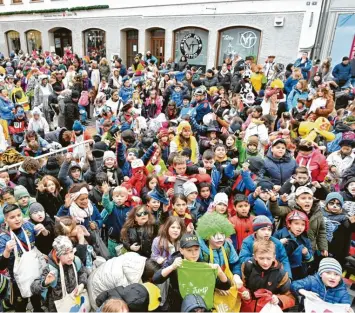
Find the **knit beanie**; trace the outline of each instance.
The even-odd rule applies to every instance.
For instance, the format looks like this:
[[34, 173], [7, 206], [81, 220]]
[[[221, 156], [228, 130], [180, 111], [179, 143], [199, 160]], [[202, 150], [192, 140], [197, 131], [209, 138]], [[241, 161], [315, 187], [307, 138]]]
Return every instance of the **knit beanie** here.
[[182, 185], [184, 194], [186, 198], [189, 194], [190, 194], [194, 192], [198, 192], [196, 185], [192, 182], [188, 181], [186, 182]]
[[75, 120], [72, 128], [74, 132], [75, 131], [82, 131], [84, 130], [82, 125], [79, 120]]
[[327, 206], [330, 201], [335, 199], [339, 201], [341, 205], [342, 209], [344, 205], [344, 200], [341, 194], [337, 192], [332, 192], [328, 194], [325, 201], [325, 205]]
[[35, 213], [41, 211], [45, 211], [43, 206], [41, 206], [43, 205], [37, 202], [35, 202], [33, 203], [29, 206], [29, 214], [30, 216]]
[[115, 160], [116, 158], [115, 153], [113, 151], [109, 150], [107, 151], [105, 151], [103, 157], [103, 161], [104, 163], [106, 159], [111, 158]]
[[58, 257], [67, 253], [72, 250], [73, 250], [73, 245], [68, 236], [58, 236], [54, 241], [52, 245]]
[[227, 194], [223, 193], [217, 193], [214, 198], [214, 205], [215, 205], [222, 204], [220, 203], [227, 205], [228, 207], [228, 198]]
[[254, 232], [255, 232], [260, 229], [268, 226], [272, 227], [272, 223], [268, 217], [264, 215], [258, 215], [253, 221], [253, 228]]
[[342, 273], [342, 268], [340, 264], [337, 260], [333, 258], [328, 257], [322, 259], [319, 265], [318, 273], [320, 276], [325, 272], [332, 271], [340, 275], [341, 277]]
[[30, 197], [30, 195], [26, 188], [24, 186], [20, 185], [19, 185], [15, 187], [14, 192], [14, 196], [16, 200], [17, 201], [22, 198], [25, 197]]

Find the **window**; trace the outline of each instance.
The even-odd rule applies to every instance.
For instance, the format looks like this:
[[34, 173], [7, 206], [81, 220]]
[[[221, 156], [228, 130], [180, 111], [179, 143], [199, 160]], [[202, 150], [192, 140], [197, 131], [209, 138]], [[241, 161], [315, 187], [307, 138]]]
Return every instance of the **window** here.
[[355, 35], [354, 31], [355, 27], [355, 15], [350, 13], [348, 14], [339, 14], [335, 30], [334, 37], [332, 44], [331, 56], [335, 64], [341, 62], [342, 58], [345, 56], [352, 58], [355, 53]]
[[85, 54], [88, 55], [95, 51], [101, 57], [106, 57], [106, 32], [102, 30], [98, 29], [90, 29], [85, 31], [84, 32], [84, 36]]
[[17, 54], [20, 49], [21, 49], [20, 36], [19, 32], [15, 31], [10, 31], [6, 33], [7, 39], [8, 47], [9, 51], [9, 54], [13, 51]]
[[12, 0], [12, 4], [21, 4], [22, 2], [22, 0]]
[[185, 56], [190, 66], [195, 66], [200, 67], [204, 70], [206, 66], [207, 62], [208, 36], [208, 31], [198, 28], [189, 27], [181, 29], [175, 31], [175, 47], [174, 52], [175, 62], [179, 62], [182, 56]]
[[253, 28], [241, 27], [233, 27], [220, 31], [219, 42], [218, 61], [218, 65], [222, 65], [225, 59], [229, 58], [233, 60], [234, 56], [238, 54], [243, 58], [247, 56], [253, 56], [257, 59], [259, 51], [260, 39], [261, 35], [261, 31]]
[[36, 50], [39, 52], [41, 52], [42, 48], [42, 43], [41, 32], [40, 32], [36, 30], [31, 30], [26, 33], [27, 43], [28, 52], [31, 53], [32, 53], [32, 51]]

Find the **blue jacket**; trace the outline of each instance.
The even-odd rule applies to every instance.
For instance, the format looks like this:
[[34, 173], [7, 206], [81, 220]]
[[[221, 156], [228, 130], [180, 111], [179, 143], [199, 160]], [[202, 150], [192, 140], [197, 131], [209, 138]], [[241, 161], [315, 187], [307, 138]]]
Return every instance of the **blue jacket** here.
[[321, 278], [318, 273], [314, 275], [306, 277], [306, 278], [292, 282], [291, 286], [291, 290], [295, 295], [299, 296], [301, 295], [297, 292], [301, 289], [317, 293], [322, 300], [333, 304], [351, 304], [350, 298], [345, 285], [342, 279], [337, 287], [333, 288], [327, 288], [324, 284]]
[[218, 191], [220, 183], [224, 175], [226, 178], [231, 179], [234, 177], [234, 166], [230, 163], [225, 167], [220, 170], [219, 171], [215, 165], [213, 166], [210, 174], [211, 178], [211, 196], [214, 197]]
[[[309, 238], [303, 234], [302, 234], [297, 238], [285, 227], [274, 233], [274, 237], [278, 239], [287, 238], [288, 240], [285, 246], [285, 249], [287, 253], [291, 267], [292, 268], [301, 267], [305, 263], [309, 262], [313, 260], [313, 254], [311, 242]], [[308, 255], [302, 255], [302, 250], [305, 246], [308, 250]]]
[[[93, 208], [93, 212], [91, 216], [84, 219], [83, 225], [88, 229], [90, 229], [89, 226], [89, 222], [91, 221], [96, 223], [99, 229], [100, 227], [101, 229], [103, 222], [102, 218], [100, 214], [100, 213], [95, 205], [95, 204], [92, 203]], [[63, 205], [64, 206], [61, 206], [57, 214], [58, 217], [65, 216], [70, 216], [70, 210]]]
[[126, 104], [128, 100], [132, 98], [132, 96], [134, 89], [132, 87], [128, 87], [122, 86], [120, 90], [119, 95], [122, 99], [123, 103]]
[[271, 147], [268, 151], [266, 156], [264, 160], [264, 165], [263, 174], [271, 179], [274, 184], [282, 186], [295, 172], [295, 171], [298, 166], [296, 161], [287, 150], [285, 154], [281, 159], [277, 159], [272, 156]]
[[202, 206], [204, 212], [206, 212], [208, 208], [213, 201], [213, 197], [211, 195], [209, 198], [205, 199], [199, 198], [201, 197], [197, 198], [197, 202]]
[[[233, 248], [233, 244], [226, 240], [223, 246], [226, 252], [227, 258], [228, 258], [229, 266], [230, 269], [233, 274], [238, 274], [241, 278], [241, 273], [239, 268], [238, 267], [238, 259], [239, 261], [238, 255], [234, 247]], [[200, 256], [199, 261], [210, 263], [210, 252], [209, 248], [206, 243], [203, 239], [199, 238], [200, 248]], [[221, 247], [220, 249], [216, 250], [216, 249], [212, 250], [213, 252], [213, 257], [214, 261], [212, 262], [215, 264], [219, 264], [222, 268], [225, 263], [224, 264], [224, 259]]]
[[179, 108], [182, 106], [183, 102], [183, 98], [188, 92], [188, 88], [185, 86], [181, 86], [181, 90], [178, 92], [175, 91], [174, 86], [170, 86], [169, 89], [170, 95], [170, 100], [174, 101], [176, 103], [176, 107]]
[[14, 115], [12, 111], [14, 108], [14, 104], [9, 100], [7, 100], [2, 97], [0, 97], [0, 118], [8, 121], [14, 119]]
[[250, 171], [246, 171], [240, 170], [241, 179], [235, 188], [238, 192], [245, 193], [246, 189], [247, 190], [251, 192], [254, 192], [256, 188], [256, 183], [252, 178], [252, 174]]
[[[253, 257], [253, 247], [255, 239], [255, 238], [254, 234], [247, 236], [243, 241], [239, 256], [239, 271], [241, 277], [241, 265]], [[290, 278], [292, 278], [292, 274], [290, 265], [286, 251], [281, 242], [277, 239], [273, 237], [270, 237], [270, 240], [273, 241], [276, 247], [276, 257], [277, 261], [281, 262], [283, 265], [284, 270], [288, 272]]]
[[304, 79], [308, 80], [308, 72], [311, 70], [312, 66], [312, 62], [311, 60], [307, 58], [307, 61], [304, 63], [302, 63], [302, 58], [298, 58], [300, 59], [297, 59], [294, 65], [295, 68], [300, 68], [302, 72], [302, 74]]
[[144, 61], [148, 63], [149, 63], [150, 59], [151, 60], [155, 63], [153, 64], [157, 64], [158, 61], [156, 57], [152, 55], [151, 54], [150, 58], [147, 58], [147, 56], [144, 57]]
[[120, 76], [123, 77], [127, 75], [127, 70], [125, 65], [121, 64], [120, 70], [119, 73]]
[[351, 77], [351, 65], [349, 64], [345, 65], [342, 63], [338, 63], [334, 68], [332, 72], [333, 77], [337, 80], [336, 81], [342, 80], [346, 81], [350, 79]]
[[309, 99], [308, 98], [308, 92], [303, 92], [299, 90], [294, 87], [289, 94], [287, 98], [287, 111], [289, 111], [293, 108], [297, 106], [297, 103], [298, 99], [305, 100]]
[[195, 119], [197, 123], [201, 123], [203, 119], [204, 116], [209, 113], [212, 112], [211, 106], [207, 99], [206, 99], [202, 101], [198, 103], [197, 103], [195, 111], [196, 111]]
[[[132, 176], [132, 172], [131, 163], [129, 163], [126, 159], [125, 153], [126, 149], [125, 145], [123, 143], [119, 143], [117, 146], [116, 152], [117, 156], [117, 163], [120, 168], [121, 168], [123, 176], [131, 177]], [[146, 166], [153, 155], [155, 151], [155, 149], [153, 145], [145, 152], [141, 159], [143, 162]]]
[[254, 199], [253, 193], [251, 193], [250, 195], [249, 193], [248, 199], [251, 209], [252, 214], [256, 215], [254, 216], [264, 215], [268, 217], [271, 221], [272, 223], [274, 222], [274, 218], [270, 211], [269, 207], [269, 203], [265, 203], [264, 201], [259, 198]]
[[289, 94], [297, 83], [298, 83], [299, 80], [297, 79], [293, 79], [293, 78], [291, 75], [286, 81], [284, 85], [284, 87], [286, 94]]

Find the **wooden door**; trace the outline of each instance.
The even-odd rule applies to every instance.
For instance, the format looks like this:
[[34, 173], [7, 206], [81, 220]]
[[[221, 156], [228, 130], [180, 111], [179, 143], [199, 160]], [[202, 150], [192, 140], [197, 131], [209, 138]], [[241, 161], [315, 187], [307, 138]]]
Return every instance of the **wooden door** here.
[[164, 63], [165, 57], [165, 38], [152, 38], [151, 43], [152, 50], [151, 51], [152, 55], [154, 55], [158, 60], [158, 64], [156, 65], [160, 65], [162, 63]]
[[138, 31], [136, 30], [129, 30], [131, 31], [127, 31], [126, 50], [127, 60], [127, 65], [126, 63], [127, 68], [131, 66], [132, 65], [134, 61], [134, 57], [138, 54]]

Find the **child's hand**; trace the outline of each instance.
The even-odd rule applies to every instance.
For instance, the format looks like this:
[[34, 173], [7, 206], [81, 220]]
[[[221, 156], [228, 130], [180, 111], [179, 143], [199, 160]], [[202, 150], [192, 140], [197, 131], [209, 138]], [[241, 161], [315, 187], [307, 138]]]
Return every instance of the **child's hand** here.
[[65, 158], [66, 162], [70, 163], [72, 161], [73, 157], [72, 153], [67, 153]]
[[43, 183], [39, 182], [37, 188], [38, 191], [42, 193], [46, 190], [46, 188]]
[[355, 223], [355, 215], [350, 217], [349, 218], [349, 219], [351, 223]]
[[135, 252], [139, 251], [140, 247], [141, 246], [136, 243], [135, 243], [130, 246], [130, 250], [134, 251]]
[[157, 148], [158, 147], [158, 143], [154, 142], [153, 145], [154, 148]]
[[262, 191], [260, 186], [256, 188], [253, 194], [253, 197], [256, 198], [260, 195], [261, 191]]
[[34, 229], [36, 232], [37, 237], [41, 232], [47, 232], [46, 229], [43, 224], [40, 223], [34, 226]]
[[87, 151], [87, 157], [88, 161], [93, 161], [94, 159], [93, 155], [91, 151], [91, 149], [88, 153]]
[[308, 250], [305, 246], [302, 250], [302, 254], [305, 255], [309, 254], [308, 253]]
[[269, 192], [268, 190], [268, 194], [270, 195], [270, 200], [274, 202], [277, 200], [275, 192], [270, 190]]
[[237, 165], [238, 163], [238, 158], [234, 158], [231, 160], [231, 164], [233, 165]]
[[176, 270], [177, 268], [181, 267], [182, 263], [182, 259], [183, 258], [179, 257], [175, 259], [172, 265], [173, 269]]
[[287, 238], [283, 238], [279, 240], [281, 241], [280, 242], [284, 245], [288, 242], [288, 239]]
[[281, 188], [281, 186], [279, 185], [274, 185], [273, 190], [275, 193], [278, 193]]
[[322, 252], [321, 250], [321, 255], [325, 257], [328, 257], [328, 251], [327, 250], [323, 250]]
[[243, 291], [241, 295], [242, 299], [245, 300], [250, 300], [251, 299], [250, 294], [250, 292], [248, 291]]
[[169, 190], [168, 188], [167, 194], [169, 197], [174, 195], [174, 190], [175, 189], [171, 188]]
[[107, 182], [103, 182], [102, 187], [103, 193], [105, 194], [109, 194], [110, 188], [109, 184]]
[[157, 263], [160, 265], [164, 263], [166, 259], [167, 258], [160, 257], [157, 259]]
[[128, 180], [131, 179], [127, 176], [124, 176], [124, 182], [130, 181]]
[[190, 223], [187, 227], [186, 229], [187, 233], [192, 233], [194, 231], [194, 227], [193, 223]]
[[314, 181], [313, 180], [312, 185], [317, 188], [321, 188], [321, 186], [318, 181]]
[[75, 288], [73, 292], [74, 296], [79, 296], [81, 294], [84, 289], [84, 285], [82, 284], [81, 284], [76, 288]]
[[114, 136], [114, 138], [116, 142], [117, 143], [121, 143], [121, 137], [120, 133], [117, 132]]
[[234, 274], [233, 279], [234, 282], [238, 289], [242, 287], [243, 286], [243, 282], [239, 275], [238, 274]]
[[270, 302], [271, 304], [278, 305], [279, 301], [278, 297], [276, 295], [272, 295], [272, 298]]
[[64, 206], [65, 208], [69, 208], [71, 205], [73, 201], [70, 196], [70, 194], [66, 194], [65, 199]]
[[141, 203], [141, 198], [136, 196], [132, 196], [132, 200], [137, 203]]
[[248, 162], [244, 162], [242, 165], [242, 170], [244, 171], [248, 171], [249, 170], [249, 166], [250, 164]]
[[45, 285], [47, 286], [51, 284], [56, 278], [54, 272], [52, 272], [52, 271], [48, 273], [45, 279]]
[[287, 203], [288, 201], [288, 196], [285, 192], [284, 194], [280, 196], [281, 201]]
[[206, 169], [202, 167], [201, 167], [199, 168], [198, 169], [200, 175], [206, 174]]

